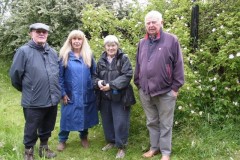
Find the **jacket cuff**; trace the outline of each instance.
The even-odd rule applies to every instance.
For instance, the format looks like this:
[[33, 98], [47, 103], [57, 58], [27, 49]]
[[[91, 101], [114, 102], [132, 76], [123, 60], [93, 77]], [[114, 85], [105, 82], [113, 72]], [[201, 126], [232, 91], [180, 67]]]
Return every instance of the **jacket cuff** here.
[[176, 92], [178, 92], [179, 88], [175, 86], [172, 86], [172, 90]]

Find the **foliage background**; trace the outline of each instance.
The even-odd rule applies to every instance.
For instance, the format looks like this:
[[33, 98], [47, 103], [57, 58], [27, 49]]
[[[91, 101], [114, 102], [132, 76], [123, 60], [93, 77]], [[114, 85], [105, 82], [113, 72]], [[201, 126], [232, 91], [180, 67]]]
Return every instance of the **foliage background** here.
[[[149, 4], [144, 7], [138, 3], [132, 4], [126, 4], [119, 0], [112, 1], [108, 0], [74, 0], [20, 0], [16, 1], [4, 0], [0, 4], [0, 48], [1, 68], [6, 68], [5, 72], [1, 71], [1, 83], [10, 85], [9, 79], [7, 73], [10, 64], [15, 51], [18, 47], [29, 41], [28, 28], [29, 24], [37, 22], [42, 22], [51, 26], [51, 31], [48, 41], [50, 45], [59, 50], [66, 38], [69, 32], [74, 29], [81, 29], [86, 35], [97, 60], [103, 50], [103, 38], [109, 34], [114, 34], [119, 38], [122, 49], [127, 53], [131, 60], [134, 67], [135, 65], [135, 57], [137, 44], [140, 38], [144, 37], [145, 32], [144, 25], [144, 17], [147, 12], [151, 10], [158, 10], [163, 14], [164, 22], [164, 30], [177, 35], [181, 44], [185, 65], [185, 73], [186, 83], [181, 89], [176, 107], [174, 127], [175, 131], [181, 134], [174, 138], [178, 142], [174, 142], [176, 146], [175, 151], [178, 149], [188, 153], [189, 148], [204, 145], [204, 136], [196, 133], [201, 125], [201, 134], [204, 131], [209, 132], [207, 136], [214, 136], [219, 140], [224, 139], [220, 133], [227, 133], [228, 129], [232, 131], [231, 138], [236, 138], [232, 149], [235, 150], [240, 143], [235, 134], [238, 130], [235, 126], [239, 124], [240, 100], [240, 66], [240, 11], [239, 13], [240, 0], [207, 0], [203, 1], [177, 0], [166, 1], [162, 0], [149, 0]], [[133, 108], [131, 119], [131, 134], [136, 135], [133, 139], [139, 143], [141, 147], [140, 150], [146, 150], [148, 146], [144, 142], [148, 141], [145, 123], [145, 117], [139, 102]], [[199, 15], [199, 35], [198, 48], [192, 48], [190, 34], [191, 10], [193, 5], [199, 5], [200, 10]], [[221, 151], [212, 151], [213, 155], [207, 153], [202, 156], [197, 148], [196, 158], [208, 158], [210, 159]], [[14, 92], [10, 87], [1, 85], [0, 91], [1, 97], [6, 94], [5, 90], [11, 90], [8, 92]], [[182, 148], [178, 141], [188, 144]], [[211, 134], [214, 131], [218, 132], [219, 137]], [[19, 102], [19, 95], [12, 98]], [[221, 154], [225, 154], [234, 153], [230, 150]], [[135, 88], [136, 97], [139, 97], [136, 88]], [[19, 105], [18, 103], [10, 104], [10, 106]], [[4, 126], [4, 134], [8, 127]], [[212, 141], [208, 139], [210, 143], [214, 143], [215, 138]], [[4, 104], [6, 99], [0, 99]], [[10, 13], [7, 18], [6, 13]], [[223, 146], [222, 150], [227, 150]], [[193, 156], [195, 152], [192, 151]]]

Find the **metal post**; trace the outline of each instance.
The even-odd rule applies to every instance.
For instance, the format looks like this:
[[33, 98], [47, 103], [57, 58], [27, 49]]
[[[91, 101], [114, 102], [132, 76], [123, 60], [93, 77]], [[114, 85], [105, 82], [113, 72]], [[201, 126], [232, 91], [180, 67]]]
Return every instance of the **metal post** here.
[[[192, 45], [194, 52], [195, 50], [198, 46], [198, 32], [199, 16], [199, 6], [194, 4], [194, 6], [192, 8], [191, 23], [191, 33], [192, 43], [191, 41]], [[192, 1], [195, 2], [195, 0]]]

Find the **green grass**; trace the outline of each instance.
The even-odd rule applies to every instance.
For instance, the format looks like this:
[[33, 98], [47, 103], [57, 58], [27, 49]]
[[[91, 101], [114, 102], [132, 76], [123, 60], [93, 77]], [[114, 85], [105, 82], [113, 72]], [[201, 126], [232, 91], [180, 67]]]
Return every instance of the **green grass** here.
[[[194, 121], [187, 124], [176, 125], [173, 130], [173, 145], [172, 160], [236, 160], [240, 159], [240, 123], [234, 122], [223, 122], [224, 125], [218, 126], [212, 126], [205, 122]], [[23, 139], [23, 134], [24, 120], [21, 106], [20, 105], [21, 94], [12, 87], [8, 76], [8, 69], [10, 64], [0, 60], [0, 65], [2, 69], [0, 72], [0, 149], [0, 160], [19, 160], [23, 159], [23, 153], [24, 147], [22, 143]], [[58, 154], [55, 160], [110, 160], [115, 159], [117, 148], [104, 152], [100, 150], [105, 144], [101, 122], [99, 125], [89, 130], [90, 149], [85, 149], [81, 147], [78, 132], [71, 132], [67, 143], [67, 147], [65, 151]], [[138, 102], [132, 109], [131, 118], [131, 124], [129, 142], [127, 149], [126, 160], [144, 160], [141, 156], [149, 147], [148, 140], [148, 132], [145, 123], [145, 116], [143, 111]], [[59, 122], [60, 112], [58, 112], [57, 122], [51, 138], [49, 144], [52, 149], [56, 151], [56, 147], [58, 143]], [[40, 160], [37, 153], [39, 142], [36, 143], [35, 150], [35, 159]], [[160, 156], [159, 155], [149, 159], [154, 160], [159, 160]]]

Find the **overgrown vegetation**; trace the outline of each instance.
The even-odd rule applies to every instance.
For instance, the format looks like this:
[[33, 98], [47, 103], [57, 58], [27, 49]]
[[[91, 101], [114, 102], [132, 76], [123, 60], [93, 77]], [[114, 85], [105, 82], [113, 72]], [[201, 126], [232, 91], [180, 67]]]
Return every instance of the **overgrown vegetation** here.
[[[23, 122], [22, 111], [20, 107], [20, 94], [11, 87], [7, 73], [12, 57], [16, 49], [29, 40], [28, 31], [29, 24], [36, 22], [43, 22], [48, 24], [53, 28], [48, 41], [57, 51], [61, 47], [69, 32], [74, 29], [82, 29], [87, 36], [97, 60], [103, 49], [103, 37], [109, 34], [114, 34], [120, 39], [121, 47], [129, 56], [135, 67], [135, 56], [137, 44], [140, 38], [144, 37], [145, 32], [144, 25], [144, 15], [150, 10], [154, 9], [163, 13], [164, 21], [164, 30], [177, 35], [181, 44], [182, 50], [184, 55], [186, 83], [180, 92], [176, 108], [173, 141], [173, 159], [239, 159], [239, 150], [240, 142], [238, 137], [239, 133], [240, 73], [239, 69], [240, 63], [240, 14], [239, 10], [240, 0], [231, 1], [209, 0], [204, 3], [200, 0], [193, 3], [189, 0], [174, 0], [170, 1], [149, 0], [149, 4], [145, 8], [137, 4], [124, 6], [121, 1], [115, 1], [121, 4], [119, 9], [112, 8], [113, 1], [103, 1], [89, 0], [85, 1], [79, 0], [74, 1], [56, 0], [22, 0], [14, 1], [4, 0], [0, 6], [2, 14], [6, 13], [6, 9], [10, 9], [11, 17], [7, 19], [2, 15], [0, 17], [1, 22], [0, 29], [0, 64], [2, 69], [0, 75], [0, 111], [2, 115], [0, 119], [0, 159], [22, 159], [22, 140]], [[142, 152], [148, 148], [148, 137], [145, 125], [145, 117], [139, 102], [134, 106], [131, 118], [131, 126], [129, 146], [127, 159], [141, 159]], [[62, 153], [55, 159], [66, 159], [70, 157], [74, 159], [99, 159], [100, 154], [105, 159], [113, 159], [115, 152], [103, 153], [99, 151], [104, 142], [101, 125], [91, 130], [91, 140], [93, 144], [91, 149], [86, 151], [79, 148], [77, 133], [73, 135], [71, 142], [73, 146], [69, 147], [69, 153]], [[191, 8], [194, 4], [198, 4], [200, 9], [199, 21], [199, 37], [198, 48], [194, 51], [191, 47], [190, 29], [191, 15]], [[53, 148], [57, 143], [57, 135], [59, 124], [56, 124], [56, 130], [53, 135]], [[135, 88], [136, 96], [139, 101], [138, 95]]]

